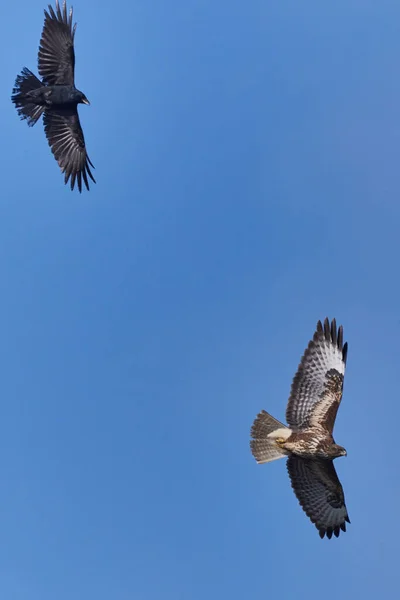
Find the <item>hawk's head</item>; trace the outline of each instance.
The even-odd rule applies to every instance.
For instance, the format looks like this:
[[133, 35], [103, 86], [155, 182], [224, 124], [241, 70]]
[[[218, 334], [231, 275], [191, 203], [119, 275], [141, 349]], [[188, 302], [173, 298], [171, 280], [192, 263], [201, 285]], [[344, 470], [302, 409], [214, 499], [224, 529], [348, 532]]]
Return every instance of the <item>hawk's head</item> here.
[[337, 458], [343, 456], [347, 456], [347, 452], [345, 448], [339, 445], [334, 443], [327, 449], [327, 453], [331, 459]]

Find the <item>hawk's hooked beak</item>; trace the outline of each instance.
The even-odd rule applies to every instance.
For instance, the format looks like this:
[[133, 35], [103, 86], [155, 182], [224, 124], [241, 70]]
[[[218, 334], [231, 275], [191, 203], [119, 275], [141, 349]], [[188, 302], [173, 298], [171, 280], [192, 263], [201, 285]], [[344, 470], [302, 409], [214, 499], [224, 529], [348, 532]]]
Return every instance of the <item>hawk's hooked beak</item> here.
[[89, 105], [90, 105], [90, 103], [88, 99], [86, 98], [85, 97], [82, 101], [84, 104]]

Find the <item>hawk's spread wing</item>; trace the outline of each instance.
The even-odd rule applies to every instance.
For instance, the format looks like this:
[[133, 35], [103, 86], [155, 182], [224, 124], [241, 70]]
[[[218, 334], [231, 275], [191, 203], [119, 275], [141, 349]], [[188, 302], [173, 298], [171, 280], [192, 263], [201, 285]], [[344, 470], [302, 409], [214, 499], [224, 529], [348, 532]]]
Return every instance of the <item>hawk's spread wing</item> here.
[[341, 530], [346, 532], [346, 522], [350, 523], [345, 503], [343, 489], [338, 478], [332, 461], [321, 459], [307, 459], [292, 455], [288, 458], [287, 467], [293, 489], [300, 504], [307, 515], [317, 528], [322, 539], [326, 533], [329, 540], [334, 534], [337, 538]]
[[95, 180], [90, 170], [89, 165], [93, 166], [86, 152], [84, 137], [76, 108], [74, 109], [57, 109], [46, 110], [43, 118], [45, 133], [52, 151], [62, 171], [65, 175], [65, 184], [71, 177], [71, 190], [73, 189], [76, 181], [80, 192], [82, 188], [82, 177], [87, 189], [89, 190], [88, 178], [87, 175], [95, 182]]
[[315, 426], [322, 426], [330, 433], [332, 433], [337, 412], [342, 397], [343, 383], [347, 354], [347, 343], [343, 345], [343, 329], [341, 325], [337, 331], [335, 318], [329, 325], [329, 320], [325, 318], [324, 325], [318, 322], [316, 331], [303, 356], [293, 381], [286, 412], [287, 421], [290, 427], [299, 430]]
[[66, 0], [63, 1], [62, 11], [60, 8], [58, 0], [56, 0], [56, 11], [49, 4], [49, 13], [45, 11], [45, 20], [40, 43], [38, 61], [38, 69], [43, 81], [47, 85], [74, 85], [74, 67], [75, 63], [74, 46], [73, 47], [76, 24], [72, 27], [72, 7], [67, 16]]

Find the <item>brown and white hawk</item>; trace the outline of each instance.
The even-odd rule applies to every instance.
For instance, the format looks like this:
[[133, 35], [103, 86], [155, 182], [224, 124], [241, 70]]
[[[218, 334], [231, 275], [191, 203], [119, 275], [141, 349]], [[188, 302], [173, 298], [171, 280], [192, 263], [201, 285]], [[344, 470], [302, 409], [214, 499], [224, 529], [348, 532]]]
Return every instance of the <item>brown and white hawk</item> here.
[[336, 444], [332, 435], [336, 416], [342, 396], [347, 354], [347, 343], [343, 344], [343, 326], [337, 329], [335, 319], [330, 323], [327, 317], [323, 324], [319, 321], [314, 335], [303, 356], [293, 381], [286, 411], [286, 417], [289, 427], [282, 424], [265, 411], [261, 411], [256, 417], [251, 430], [251, 450], [259, 465], [288, 456], [287, 467], [293, 489], [300, 504], [305, 512], [318, 529], [320, 537], [326, 536], [330, 539], [333, 533], [337, 538], [341, 530], [346, 532], [346, 522], [350, 523], [342, 487], [333, 464], [335, 458], [348, 455], [344, 448]]

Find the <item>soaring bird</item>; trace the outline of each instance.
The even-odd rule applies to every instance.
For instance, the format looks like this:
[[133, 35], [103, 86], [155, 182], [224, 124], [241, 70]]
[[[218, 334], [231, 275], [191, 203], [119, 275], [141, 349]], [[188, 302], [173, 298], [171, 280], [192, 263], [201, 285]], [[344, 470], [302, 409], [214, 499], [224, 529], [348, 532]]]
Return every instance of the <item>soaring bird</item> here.
[[45, 11], [45, 20], [41, 38], [38, 56], [38, 69], [42, 82], [26, 66], [17, 77], [12, 94], [12, 101], [16, 107], [21, 119], [26, 119], [29, 126], [33, 126], [43, 114], [43, 122], [47, 140], [65, 178], [65, 185], [69, 180], [72, 191], [76, 181], [80, 193], [82, 189], [82, 180], [89, 191], [88, 175], [93, 182], [96, 182], [89, 167], [94, 167], [86, 151], [84, 136], [80, 123], [77, 108], [78, 104], [90, 104], [84, 93], [76, 89], [74, 81], [74, 68], [75, 64], [74, 43], [76, 24], [72, 25], [73, 12], [72, 8], [67, 12], [66, 0], [63, 1], [62, 10], [56, 0], [55, 11], [49, 4], [49, 12]]
[[347, 343], [343, 344], [343, 329], [341, 325], [337, 330], [335, 318], [331, 323], [326, 318], [323, 324], [319, 321], [314, 335], [303, 356], [293, 381], [286, 412], [287, 427], [263, 410], [258, 414], [252, 426], [250, 448], [258, 464], [270, 462], [288, 456], [287, 467], [293, 490], [302, 508], [318, 530], [322, 539], [325, 535], [330, 539], [334, 533], [337, 538], [341, 530], [346, 532], [346, 522], [350, 523], [342, 487], [333, 464], [335, 458], [347, 455], [346, 449], [334, 442], [333, 431], [336, 416], [342, 397], [344, 376], [348, 349]]

